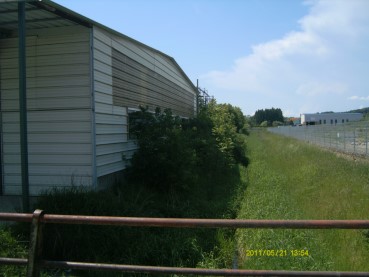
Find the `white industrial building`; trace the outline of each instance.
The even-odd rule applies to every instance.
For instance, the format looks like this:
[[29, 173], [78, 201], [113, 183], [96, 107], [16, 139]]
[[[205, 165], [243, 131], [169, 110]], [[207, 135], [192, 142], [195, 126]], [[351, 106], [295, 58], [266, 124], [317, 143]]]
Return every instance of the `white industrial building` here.
[[319, 124], [328, 125], [342, 124], [350, 122], [362, 120], [363, 116], [361, 113], [316, 113], [314, 114], [301, 114], [301, 124], [306, 125], [315, 125]]
[[[190, 117], [196, 115], [196, 88], [173, 58], [157, 50], [102, 25], [48, 0], [23, 2], [25, 23], [21, 27], [19, 11], [20, 6], [18, 1], [9, 0], [0, 3], [0, 147], [0, 195], [21, 195], [28, 189], [29, 195], [39, 195], [41, 191], [55, 187], [67, 187], [73, 185], [81, 185], [95, 189], [124, 169], [137, 146], [128, 136], [127, 124], [129, 111], [136, 110], [140, 105], [147, 106], [153, 111], [156, 107], [172, 109], [173, 113], [185, 117]], [[26, 125], [29, 185], [26, 189], [22, 181], [21, 146], [20, 108], [20, 92], [22, 85], [19, 76], [25, 71], [26, 113], [28, 117]], [[20, 28], [25, 28], [25, 68], [19, 65], [22, 60], [20, 50], [21, 32]]]

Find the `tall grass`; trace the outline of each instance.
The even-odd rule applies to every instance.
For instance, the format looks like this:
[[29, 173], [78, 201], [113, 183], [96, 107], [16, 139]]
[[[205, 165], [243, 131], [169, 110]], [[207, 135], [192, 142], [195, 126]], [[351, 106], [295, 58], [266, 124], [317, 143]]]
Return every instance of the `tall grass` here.
[[[219, 249], [215, 247], [222, 240], [233, 235], [220, 232], [214, 229], [190, 229], [103, 226], [45, 224], [44, 233], [44, 245], [43, 254], [45, 259], [125, 264], [164, 266], [195, 267], [211, 255], [219, 256]], [[201, 180], [202, 184], [197, 187], [189, 194], [169, 196], [158, 191], [154, 188], [139, 184], [135, 186], [125, 183], [120, 183], [105, 191], [96, 192], [88, 191], [78, 188], [51, 191], [41, 197], [34, 208], [44, 209], [46, 213], [93, 215], [122, 216], [147, 217], [231, 218], [236, 216], [235, 208], [231, 204], [235, 191], [239, 185], [239, 178], [238, 171], [235, 167], [231, 172], [214, 173], [217, 179]], [[87, 271], [72, 271], [73, 276], [107, 276], [106, 273]], [[29, 236], [29, 224], [12, 226], [16, 232]], [[124, 274], [108, 272], [108, 276], [148, 276], [144, 274]], [[220, 258], [216, 263], [224, 266], [224, 259]]]
[[[27, 253], [25, 245], [24, 245], [18, 241], [17, 237], [12, 234], [9, 229], [2, 226], [0, 226], [0, 257], [15, 258], [27, 258]], [[23, 276], [27, 273], [24, 267], [14, 266], [10, 266], [0, 265], [0, 276], [7, 277], [19, 276]]]
[[[247, 181], [247, 187], [238, 217], [248, 219], [369, 219], [369, 163], [345, 158], [302, 142], [261, 131], [254, 131], [249, 138], [248, 143], [251, 164], [241, 175]], [[238, 230], [237, 235], [237, 240], [239, 251], [239, 263], [242, 268], [280, 270], [284, 269], [293, 270], [344, 270], [369, 271], [369, 249], [365, 232], [357, 230], [262, 230]], [[265, 255], [253, 256], [247, 256], [247, 250], [269, 250], [287, 250], [282, 256], [274, 257]], [[305, 257], [291, 255], [291, 250], [308, 250], [309, 256]]]

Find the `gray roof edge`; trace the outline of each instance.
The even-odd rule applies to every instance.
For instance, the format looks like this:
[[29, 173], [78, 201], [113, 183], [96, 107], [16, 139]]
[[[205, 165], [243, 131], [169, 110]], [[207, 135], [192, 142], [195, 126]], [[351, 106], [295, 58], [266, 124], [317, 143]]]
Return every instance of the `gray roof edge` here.
[[338, 114], [358, 114], [362, 115], [362, 113], [356, 112], [355, 113], [351, 112], [340, 112], [326, 113], [322, 112], [324, 113], [301, 113], [301, 115], [323, 115]]
[[[174, 58], [162, 52], [143, 43], [108, 27], [91, 19], [69, 9], [50, 0], [25, 0], [28, 2], [42, 3], [56, 9], [64, 13], [68, 14], [77, 19], [84, 22], [89, 25], [94, 25], [111, 33], [124, 38], [134, 43], [146, 48], [150, 50], [171, 60], [175, 66], [179, 69], [180, 72], [183, 76], [189, 83], [197, 94], [197, 88], [179, 65]], [[47, 6], [45, 7], [47, 10]]]

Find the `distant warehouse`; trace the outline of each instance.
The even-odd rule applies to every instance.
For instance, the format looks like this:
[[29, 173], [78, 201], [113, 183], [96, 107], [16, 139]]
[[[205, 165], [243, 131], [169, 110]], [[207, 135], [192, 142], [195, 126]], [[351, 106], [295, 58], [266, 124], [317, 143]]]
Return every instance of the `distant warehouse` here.
[[301, 124], [306, 125], [328, 124], [332, 125], [335, 124], [341, 124], [350, 122], [354, 121], [358, 121], [362, 119], [363, 115], [360, 113], [317, 113], [313, 114], [301, 114]]
[[[146, 106], [152, 111], [157, 107], [171, 109], [176, 116], [191, 117], [196, 114], [197, 89], [173, 58], [159, 51], [48, 0], [26, 1], [7, 0], [0, 3], [0, 195], [22, 195], [29, 187], [29, 195], [39, 195], [41, 191], [55, 187], [64, 187], [79, 185], [95, 189], [112, 179], [125, 168], [137, 146], [129, 137], [128, 119], [130, 112], [136, 111], [139, 105]], [[26, 130], [28, 151], [29, 186], [25, 188], [22, 179], [24, 166], [21, 166], [21, 149], [27, 148], [20, 140]], [[25, 90], [27, 102], [26, 113], [28, 117], [25, 129], [20, 122], [20, 112], [25, 110], [24, 106], [20, 110], [20, 93]], [[25, 82], [19, 77], [24, 76]]]

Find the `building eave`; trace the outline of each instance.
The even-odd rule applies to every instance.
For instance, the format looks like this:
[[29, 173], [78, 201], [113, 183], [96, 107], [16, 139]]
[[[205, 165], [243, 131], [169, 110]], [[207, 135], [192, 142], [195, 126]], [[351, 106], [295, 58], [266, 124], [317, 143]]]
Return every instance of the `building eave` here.
[[[57, 20], [61, 18], [67, 21], [75, 24], [84, 26], [88, 28], [95, 26], [104, 30], [107, 32], [115, 35], [131, 42], [152, 52], [162, 56], [170, 60], [173, 64], [179, 71], [183, 77], [189, 84], [196, 94], [197, 92], [197, 88], [175, 60], [174, 58], [164, 53], [141, 42], [119, 32], [102, 24], [80, 14], [56, 3], [50, 0], [26, 0], [27, 5], [32, 6], [37, 9], [44, 10], [56, 16], [48, 19], [53, 20]], [[14, 10], [16, 10], [16, 6], [19, 0], [6, 0], [0, 3], [1, 4], [14, 5]], [[2, 22], [0, 20], [0, 32], [6, 34], [9, 30], [1, 26]], [[17, 28], [12, 27], [15, 32]], [[50, 22], [50, 27], [54, 27], [53, 26]], [[41, 19], [45, 20], [48, 18], [43, 18]], [[42, 26], [40, 22], [40, 24], [40, 29]], [[44, 25], [48, 23], [46, 21]], [[9, 22], [13, 23], [12, 21]]]

